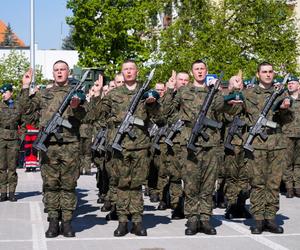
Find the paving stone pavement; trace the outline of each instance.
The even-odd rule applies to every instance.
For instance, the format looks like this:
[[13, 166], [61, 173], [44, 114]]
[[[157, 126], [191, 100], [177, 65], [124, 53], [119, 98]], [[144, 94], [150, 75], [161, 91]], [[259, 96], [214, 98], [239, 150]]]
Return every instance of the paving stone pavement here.
[[261, 235], [255, 236], [250, 233], [251, 220], [240, 219], [233, 221], [226, 220], [223, 215], [225, 210], [215, 208], [212, 222], [217, 230], [217, 236], [211, 236], [199, 233], [194, 236], [185, 236], [184, 232], [186, 220], [171, 221], [171, 210], [161, 211], [156, 210], [158, 203], [150, 203], [149, 198], [145, 196], [145, 208], [144, 223], [148, 233], [148, 237], [140, 237], [130, 234], [120, 238], [113, 237], [113, 233], [118, 223], [114, 221], [106, 222], [105, 217], [106, 213], [100, 211], [100, 205], [96, 203], [97, 195], [95, 176], [95, 168], [92, 176], [81, 176], [78, 182], [77, 192], [79, 201], [73, 224], [76, 234], [76, 238], [66, 238], [62, 236], [52, 239], [45, 238], [44, 233], [48, 226], [47, 217], [43, 210], [41, 187], [42, 182], [39, 171], [26, 173], [23, 169], [18, 169], [19, 181], [17, 189], [18, 202], [0, 202], [0, 250], [7, 250], [79, 250], [83, 249], [91, 250], [95, 249], [124, 250], [164, 250], [221, 249], [228, 250], [237, 249], [241, 250], [260, 249], [275, 249], [282, 250], [291, 249], [300, 250], [300, 198], [287, 199], [281, 195], [281, 208], [278, 214], [278, 221], [284, 228], [285, 232], [281, 236], [265, 232]]

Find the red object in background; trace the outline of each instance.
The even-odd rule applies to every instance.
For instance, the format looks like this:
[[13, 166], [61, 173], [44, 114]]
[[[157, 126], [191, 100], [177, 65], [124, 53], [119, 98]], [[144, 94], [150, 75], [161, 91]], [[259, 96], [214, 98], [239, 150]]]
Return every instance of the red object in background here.
[[39, 168], [39, 159], [37, 150], [35, 150], [32, 146], [33, 142], [36, 140], [39, 130], [35, 127], [30, 124], [27, 124], [26, 127], [26, 131], [24, 141], [24, 149], [25, 153], [24, 166], [26, 168]]

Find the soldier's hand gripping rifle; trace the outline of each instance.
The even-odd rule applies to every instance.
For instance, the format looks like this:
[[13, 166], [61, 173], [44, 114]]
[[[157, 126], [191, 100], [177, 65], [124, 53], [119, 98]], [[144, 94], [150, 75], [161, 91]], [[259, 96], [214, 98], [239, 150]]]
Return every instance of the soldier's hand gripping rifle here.
[[162, 137], [168, 136], [167, 135], [168, 127], [166, 124], [165, 126], [158, 128], [158, 130], [156, 134], [154, 135], [153, 140], [151, 147], [151, 152], [155, 152], [155, 150], [160, 151], [160, 148], [159, 143]]
[[227, 135], [225, 139], [224, 145], [225, 149], [227, 149], [233, 151], [234, 151], [234, 145], [232, 145], [232, 141], [235, 135], [237, 135], [242, 141], [242, 129], [246, 124], [245, 122], [241, 120], [239, 115], [236, 115], [233, 120], [230, 124], [229, 126]]
[[264, 130], [265, 127], [273, 128], [277, 128], [277, 123], [269, 120], [266, 118], [269, 111], [272, 107], [275, 101], [284, 91], [284, 86], [288, 80], [289, 74], [287, 74], [284, 79], [282, 83], [274, 91], [268, 98], [265, 103], [263, 108], [259, 116], [254, 125], [250, 129], [248, 136], [244, 145], [243, 146], [244, 149], [253, 152], [252, 144], [255, 138], [258, 136], [264, 141], [266, 141], [268, 137], [267, 133]]
[[179, 119], [179, 121], [178, 119], [175, 123], [174, 122], [171, 126], [164, 142], [168, 145], [172, 147], [173, 145], [173, 140], [176, 134], [181, 131], [184, 124], [184, 121], [183, 121]]
[[106, 152], [106, 145], [108, 130], [107, 128], [101, 128], [98, 132], [91, 147], [92, 150], [100, 153], [102, 152]]
[[208, 127], [221, 129], [222, 125], [222, 122], [218, 122], [211, 119], [207, 118], [207, 113], [211, 104], [212, 104], [214, 96], [218, 91], [224, 73], [222, 72], [216, 83], [213, 85], [209, 86], [209, 90], [206, 96], [202, 105], [196, 121], [193, 127], [192, 132], [189, 138], [187, 145], [187, 149], [196, 152], [197, 150], [195, 143], [198, 139], [199, 135], [200, 136], [202, 137], [204, 141], [208, 141], [209, 137], [207, 133], [205, 133], [205, 129]]
[[50, 135], [54, 134], [57, 140], [61, 140], [62, 139], [60, 133], [59, 135], [58, 130], [62, 125], [62, 127], [71, 128], [72, 126], [69, 121], [65, 120], [62, 116], [64, 112], [67, 108], [69, 104], [71, 99], [76, 91], [80, 90], [88, 75], [90, 70], [87, 70], [84, 74], [82, 78], [71, 90], [64, 98], [62, 103], [58, 109], [52, 116], [52, 117], [47, 123], [45, 127], [39, 131], [37, 138], [33, 143], [33, 147], [38, 150], [43, 150], [41, 151], [47, 152], [47, 148], [45, 145], [45, 143], [50, 136]]
[[150, 72], [150, 73], [146, 81], [138, 91], [133, 97], [130, 104], [125, 116], [119, 127], [115, 136], [113, 140], [112, 147], [112, 149], [116, 150], [120, 152], [122, 151], [122, 148], [121, 143], [126, 133], [127, 134], [132, 138], [136, 138], [135, 137], [131, 130], [135, 119], [133, 115], [142, 97], [153, 77], [154, 76], [155, 68]]

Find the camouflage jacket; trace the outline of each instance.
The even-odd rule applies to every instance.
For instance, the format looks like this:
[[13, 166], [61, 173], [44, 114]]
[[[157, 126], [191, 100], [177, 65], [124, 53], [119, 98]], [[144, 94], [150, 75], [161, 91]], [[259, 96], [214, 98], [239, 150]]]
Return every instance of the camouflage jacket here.
[[[179, 143], [182, 145], [186, 145], [191, 133], [193, 127], [198, 115], [203, 102], [208, 92], [207, 88], [196, 87], [190, 84], [188, 86], [182, 87], [178, 90], [175, 95], [171, 90], [167, 91], [166, 95], [172, 95], [174, 98], [168, 97], [172, 101], [165, 102], [164, 112], [168, 117], [168, 123], [174, 123], [179, 119], [186, 123], [180, 133], [178, 133], [173, 141], [175, 143]], [[223, 96], [218, 92], [215, 96], [212, 104], [207, 114], [207, 117], [213, 120], [220, 121], [219, 113], [231, 108], [233, 107], [225, 105]], [[198, 146], [207, 147], [220, 146], [220, 131], [217, 129], [207, 128], [205, 132], [207, 133], [210, 139], [206, 143], [199, 135], [198, 142]]]
[[[48, 121], [52, 118], [53, 114], [57, 111], [63, 100], [70, 90], [72, 86], [69, 85], [65, 86], [57, 86], [37, 92], [34, 96], [29, 97], [29, 93], [28, 89], [22, 89], [20, 97], [20, 104], [22, 108], [22, 112], [27, 115], [38, 111], [40, 115], [39, 118], [39, 125], [41, 129], [46, 126]], [[63, 127], [62, 126], [59, 132], [63, 138], [63, 142], [72, 142], [79, 141], [79, 129], [81, 120], [85, 117], [85, 110], [81, 105], [77, 109], [73, 109], [68, 106], [62, 116], [71, 123], [72, 127], [71, 129]], [[50, 136], [50, 141], [53, 142], [57, 141], [54, 135]]]
[[[98, 127], [104, 127], [108, 128], [108, 136], [109, 144], [111, 144], [113, 139], [117, 132], [118, 127], [121, 123], [126, 114], [134, 94], [138, 91], [138, 86], [134, 91], [128, 90], [127, 86], [122, 86], [112, 90], [110, 93], [101, 100], [101, 106], [99, 112], [100, 116], [97, 122]], [[150, 139], [148, 135], [148, 129], [152, 124], [156, 122], [156, 117], [158, 114], [158, 103], [156, 103], [149, 105], [144, 102], [145, 101], [140, 101], [135, 113], [134, 112], [134, 117], [139, 120], [138, 124], [133, 125], [131, 131], [135, 134], [136, 138], [135, 139], [131, 138], [126, 134], [122, 142], [122, 147], [127, 150], [144, 149], [148, 148], [150, 145]]]
[[300, 96], [296, 99], [288, 95], [286, 95], [291, 101], [291, 106], [290, 108], [286, 110], [282, 110], [280, 113], [276, 112], [275, 116], [275, 120], [282, 125], [282, 130], [284, 135], [291, 138], [300, 138]]
[[19, 106], [18, 102], [13, 102], [13, 104], [9, 105], [5, 102], [1, 101], [0, 104], [0, 127], [1, 131], [0, 135], [0, 139], [9, 140], [14, 140], [18, 139], [18, 132], [17, 134], [18, 129], [18, 125], [20, 125], [21, 117]]
[[[244, 121], [247, 123], [247, 127], [249, 128], [254, 125], [260, 114], [267, 99], [272, 93], [275, 89], [272, 87], [268, 89], [263, 89], [257, 85], [253, 88], [244, 90], [243, 94], [245, 98], [245, 110], [247, 119]], [[268, 134], [268, 139], [264, 142], [258, 135], [254, 140], [252, 145], [254, 149], [262, 149], [266, 150], [281, 149], [285, 148], [286, 146], [282, 133], [279, 133], [280, 129], [277, 129], [278, 132], [272, 132], [272, 129], [265, 128], [266, 131], [271, 131]], [[267, 119], [274, 122], [274, 113], [272, 109], [268, 112]], [[280, 126], [280, 115], [276, 120]], [[276, 111], [280, 114], [286, 111], [280, 110]], [[245, 133], [244, 138], [245, 139], [248, 133]]]

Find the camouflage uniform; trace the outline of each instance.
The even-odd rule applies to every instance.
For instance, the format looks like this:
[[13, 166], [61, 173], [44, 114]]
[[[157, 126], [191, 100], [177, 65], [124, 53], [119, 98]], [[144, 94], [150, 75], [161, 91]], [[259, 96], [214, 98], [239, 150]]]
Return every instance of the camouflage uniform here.
[[[234, 136], [234, 137], [231, 143], [234, 147], [234, 151], [229, 150], [225, 150], [225, 159], [224, 163], [225, 167], [225, 172], [224, 174], [226, 178], [225, 191], [226, 198], [229, 206], [237, 203], [238, 196], [241, 192], [246, 193], [249, 191], [249, 179], [245, 161], [244, 156], [243, 141], [238, 136]], [[230, 125], [228, 123], [232, 122], [234, 116], [229, 115], [225, 114], [226, 120], [227, 125]], [[239, 118], [243, 121], [246, 120], [242, 113]], [[226, 135], [227, 137], [228, 127], [226, 129]]]
[[[158, 172], [157, 189], [160, 200], [168, 204], [168, 199], [167, 195], [170, 194], [170, 205], [172, 209], [180, 211], [182, 208], [183, 189], [182, 184], [181, 168], [182, 168], [177, 156], [181, 153], [181, 149], [179, 143], [175, 142], [173, 148], [164, 143], [164, 138], [162, 138], [160, 142], [160, 153], [156, 152], [154, 156], [154, 160], [155, 164], [158, 168]], [[164, 106], [163, 105], [172, 101], [176, 93], [177, 92], [173, 93], [173, 90], [168, 90], [167, 94], [159, 100], [160, 105]], [[167, 121], [169, 115], [162, 110], [164, 116]], [[170, 127], [173, 120], [170, 117], [168, 122]]]
[[0, 102], [0, 129], [1, 127], [0, 139], [0, 192], [6, 196], [7, 192], [11, 193], [15, 193], [18, 178], [16, 170], [18, 151], [19, 150], [18, 126], [20, 122], [21, 117], [18, 103], [14, 102], [11, 99], [9, 104], [5, 102]]
[[[41, 154], [41, 173], [43, 177], [43, 184], [45, 203], [48, 213], [48, 218], [51, 220], [59, 218], [59, 214], [61, 210], [63, 221], [71, 221], [73, 213], [76, 207], [77, 200], [75, 190], [79, 176], [79, 132], [80, 120], [84, 117], [85, 113], [84, 109], [80, 106], [76, 109], [71, 109], [69, 106], [64, 113], [63, 118], [69, 121], [72, 125], [72, 129], [63, 128], [61, 127], [59, 132], [63, 139], [59, 142], [53, 134], [47, 142], [48, 151]], [[70, 90], [71, 86], [67, 85], [68, 86], [55, 86], [36, 93], [33, 97], [28, 97], [28, 89], [23, 89], [21, 95], [21, 103], [24, 113], [30, 113], [40, 110], [40, 128], [43, 128], [51, 118], [53, 114], [58, 108], [64, 98]]]
[[[89, 121], [88, 120], [88, 116], [86, 116], [82, 122], [80, 126], [80, 173], [91, 174], [92, 153], [91, 153], [92, 133], [92, 127]], [[86, 101], [85, 106], [86, 112], [89, 113], [91, 108], [91, 104], [87, 102]]]
[[285, 112], [282, 112], [281, 119], [284, 122], [283, 127], [283, 133], [286, 138], [288, 147], [286, 147], [285, 154], [287, 156], [286, 167], [283, 174], [283, 180], [285, 184], [287, 191], [291, 191], [293, 195], [293, 188], [297, 197], [300, 197], [300, 112], [299, 114], [300, 108], [300, 98], [296, 99], [290, 97], [292, 104], [291, 108]]
[[[149, 116], [156, 110], [154, 105], [148, 105], [141, 101], [134, 115], [143, 121], [144, 125], [133, 125], [132, 132], [136, 134], [136, 139], [130, 139], [128, 135], [125, 136], [122, 142], [122, 152], [113, 152], [110, 162], [111, 178], [115, 183], [117, 188], [117, 211], [119, 222], [126, 223], [129, 215], [132, 215], [132, 222], [137, 223], [142, 221], [143, 206], [142, 187], [146, 180], [148, 173], [149, 160], [148, 153], [148, 149], [150, 145], [150, 141], [147, 128], [150, 122]], [[108, 137], [111, 143], [117, 131], [117, 129], [124, 117], [133, 96], [137, 91], [137, 88], [133, 91], [128, 90], [126, 86], [122, 86], [115, 89], [102, 99], [102, 109], [101, 116], [102, 126], [107, 126], [109, 129]]]
[[[247, 170], [249, 174], [251, 189], [250, 199], [251, 205], [251, 212], [255, 221], [270, 220], [274, 219], [279, 208], [279, 188], [283, 173], [282, 162], [286, 162], [286, 158], [284, 152], [286, 145], [280, 129], [273, 129], [267, 128], [268, 138], [266, 142], [262, 141], [259, 136], [255, 138], [252, 145], [254, 149], [253, 153], [247, 153], [245, 157], [246, 157]], [[247, 89], [244, 91], [245, 101], [245, 106], [248, 118], [248, 128], [254, 124], [263, 107], [266, 100], [274, 90], [274, 88], [264, 89], [257, 85], [252, 89]], [[268, 119], [272, 120], [273, 115], [271, 110], [268, 115]]]
[[[177, 156], [182, 167], [182, 176], [184, 184], [184, 190], [185, 198], [184, 211], [185, 215], [188, 219], [188, 223], [203, 222], [208, 222], [212, 214], [212, 196], [214, 189], [218, 171], [218, 167], [220, 163], [222, 155], [219, 148], [220, 144], [220, 132], [216, 129], [209, 129], [206, 131], [211, 139], [207, 142], [204, 142], [200, 136], [198, 142], [196, 145], [198, 150], [196, 153], [188, 152], [186, 148], [187, 142], [191, 133], [193, 126], [199, 112], [201, 106], [208, 92], [206, 88], [199, 88], [192, 85], [188, 85], [180, 88], [170, 104], [167, 107], [165, 112], [168, 114], [174, 114], [176, 119], [180, 119], [185, 122], [185, 123], [181, 131], [175, 138], [173, 142], [180, 147], [181, 154], [178, 153]], [[216, 117], [216, 110], [221, 111], [224, 105], [224, 101], [222, 96], [219, 96], [218, 100], [215, 99], [209, 112], [207, 117]]]

